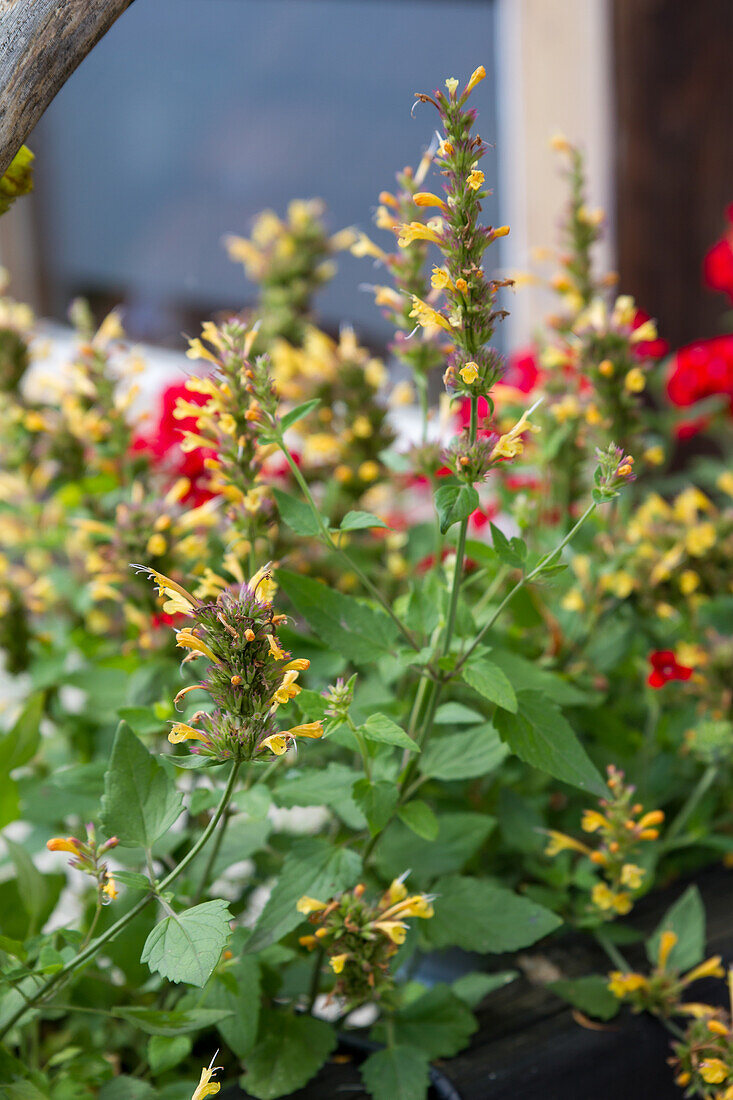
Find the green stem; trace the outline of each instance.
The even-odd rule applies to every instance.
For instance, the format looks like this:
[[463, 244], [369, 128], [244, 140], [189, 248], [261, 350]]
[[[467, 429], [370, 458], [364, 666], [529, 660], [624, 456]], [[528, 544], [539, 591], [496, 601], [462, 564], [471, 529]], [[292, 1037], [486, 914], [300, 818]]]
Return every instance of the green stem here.
[[355, 737], [358, 744], [366, 777], [370, 785], [372, 781], [371, 768], [371, 763], [365, 740], [363, 736], [353, 721], [349, 713], [347, 716], [347, 723]]
[[594, 937], [599, 945], [604, 951], [612, 963], [621, 971], [625, 973], [631, 972], [631, 968], [629, 964], [617, 947], [607, 936], [604, 932], [599, 929], [595, 929], [593, 933]]
[[318, 995], [320, 983], [321, 971], [325, 955], [325, 950], [323, 946], [319, 946], [317, 951], [310, 983], [307, 1012], [312, 1015], [313, 1008]]
[[175, 868], [149, 893], [142, 898], [126, 913], [44, 983], [44, 985], [17, 1010], [0, 1032], [0, 1041], [14, 1027], [30, 1008], [45, 998], [50, 991], [75, 970], [94, 957], [103, 945], [113, 939], [141, 912], [145, 909], [150, 901], [164, 891], [188, 866], [206, 844], [228, 804], [232, 794], [240, 766], [239, 762], [235, 762], [232, 767], [225, 790], [215, 813], [199, 839]]
[[419, 651], [419, 646], [409, 630], [405, 627], [388, 602], [369, 578], [345, 551], [334, 540], [330, 532], [326, 526], [313, 498], [308, 485], [281, 437], [277, 442], [305, 499], [309, 506], [317, 522], [321, 536], [329, 549], [340, 556], [348, 565], [358, 577], [363, 585], [389, 615], [406, 641], [414, 650]]
[[516, 594], [527, 584], [531, 582], [543, 569], [548, 559], [561, 552], [597, 507], [593, 501], [573, 527], [550, 553], [544, 556], [535, 568], [521, 578], [508, 592], [486, 624], [481, 629], [470, 646], [459, 660], [453, 671], [454, 676], [470, 657], [485, 635], [489, 631]]
[[102, 908], [99, 891], [98, 891], [95, 912], [87, 932], [80, 946], [83, 950], [88, 944], [92, 937], [100, 916]]
[[714, 763], [709, 765], [701, 776], [668, 829], [662, 843], [662, 850], [667, 849], [671, 843], [680, 833], [697, 806], [717, 777], [720, 765]]

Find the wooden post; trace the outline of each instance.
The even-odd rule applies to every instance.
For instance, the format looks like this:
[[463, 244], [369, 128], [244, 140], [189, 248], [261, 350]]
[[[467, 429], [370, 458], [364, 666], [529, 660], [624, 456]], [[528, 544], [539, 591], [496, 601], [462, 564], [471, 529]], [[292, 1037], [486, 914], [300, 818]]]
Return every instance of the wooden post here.
[[0, 175], [4, 173], [13, 157], [58, 91], [90, 50], [133, 0], [0, 0]]

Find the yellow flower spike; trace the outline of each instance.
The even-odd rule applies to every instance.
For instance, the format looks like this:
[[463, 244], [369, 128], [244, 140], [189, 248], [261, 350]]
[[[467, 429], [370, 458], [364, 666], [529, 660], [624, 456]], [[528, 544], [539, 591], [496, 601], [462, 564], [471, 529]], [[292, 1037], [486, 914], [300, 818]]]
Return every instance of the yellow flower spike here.
[[274, 755], [279, 756], [285, 754], [288, 748], [288, 738], [282, 734], [273, 734], [262, 740], [261, 747], [269, 749]]
[[327, 902], [322, 902], [310, 896], [304, 895], [298, 901], [296, 905], [297, 912], [306, 916], [319, 911], [326, 909], [328, 904]]
[[701, 1062], [698, 1068], [698, 1072], [705, 1082], [709, 1084], [718, 1084], [722, 1083], [728, 1078], [729, 1074], [727, 1065], [720, 1058], [711, 1058]]
[[584, 832], [592, 833], [605, 828], [610, 828], [610, 823], [606, 817], [598, 811], [594, 810], [584, 810], [581, 821], [581, 827]]
[[717, 955], [706, 960], [690, 970], [680, 980], [681, 985], [686, 986], [704, 977], [713, 977], [720, 978], [725, 977], [726, 972], [721, 965], [721, 956]]
[[674, 931], [667, 929], [662, 932], [660, 939], [660, 943], [657, 966], [661, 970], [666, 970], [667, 963], [671, 952], [678, 942], [678, 936]]
[[436, 231], [428, 225], [421, 222], [413, 221], [414, 222], [401, 224], [399, 228], [398, 246], [402, 248], [408, 247], [414, 240], [425, 240], [437, 244], [442, 244], [442, 239]]
[[205, 656], [213, 662], [218, 662], [218, 659], [209, 646], [189, 629], [185, 628], [176, 633], [176, 646], [188, 649], [197, 654]]
[[581, 842], [567, 835], [555, 830], [547, 830], [549, 838], [544, 854], [548, 856], [554, 856], [565, 850], [576, 851], [588, 857], [591, 855], [591, 850]]
[[272, 575], [270, 563], [257, 571], [248, 582], [248, 586], [256, 595], [259, 600], [266, 604], [271, 604], [277, 589], [277, 584]]
[[331, 957], [329, 960], [330, 965], [335, 974], [339, 974], [343, 971], [345, 963], [349, 957], [349, 953], [343, 953]]
[[280, 646], [276, 638], [271, 634], [267, 634], [266, 637], [268, 644], [270, 653], [275, 660], [282, 660], [285, 656], [285, 651]]
[[65, 851], [75, 855], [80, 855], [79, 843], [75, 838], [71, 837], [64, 838], [56, 837], [46, 841], [46, 846], [49, 851]]
[[218, 1050], [213, 1057], [209, 1066], [202, 1069], [199, 1083], [192, 1096], [191, 1100], [206, 1100], [208, 1097], [216, 1095], [220, 1090], [220, 1084], [212, 1081], [213, 1075], [218, 1072], [221, 1067], [212, 1068], [214, 1060], [218, 1054]]
[[382, 932], [393, 943], [398, 946], [402, 945], [406, 937], [407, 927], [402, 921], [391, 921], [387, 920], [374, 922], [373, 927]]
[[470, 77], [463, 94], [464, 97], [469, 95], [479, 82], [483, 80], [486, 76], [486, 71], [484, 65], [479, 65], [473, 72]]
[[476, 191], [480, 190], [485, 180], [484, 174], [481, 170], [473, 169], [467, 177], [467, 185], [471, 190]]
[[174, 723], [168, 735], [169, 743], [176, 744], [189, 740], [198, 740], [207, 743], [208, 739], [204, 733], [185, 723]]
[[465, 384], [470, 385], [477, 380], [479, 373], [478, 368], [476, 363], [472, 361], [468, 361], [458, 372], [461, 378]]

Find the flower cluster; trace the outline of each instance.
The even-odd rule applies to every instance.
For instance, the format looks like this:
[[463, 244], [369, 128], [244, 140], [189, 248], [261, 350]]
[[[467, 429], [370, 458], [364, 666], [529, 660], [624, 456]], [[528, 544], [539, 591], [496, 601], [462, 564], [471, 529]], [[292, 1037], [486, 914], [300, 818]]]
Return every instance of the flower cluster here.
[[367, 1000], [377, 999], [392, 987], [393, 979], [389, 970], [389, 960], [404, 941], [409, 927], [407, 918], [429, 918], [433, 916], [432, 896], [424, 894], [410, 895], [404, 882], [406, 874], [393, 882], [377, 903], [371, 902], [365, 897], [366, 887], [362, 884], [325, 902], [306, 896], [297, 901], [297, 909], [315, 928], [315, 932], [300, 938], [300, 944], [311, 950], [319, 945], [327, 953], [332, 971], [338, 976], [333, 994], [343, 997], [351, 1008]]
[[659, 835], [658, 827], [664, 819], [664, 813], [660, 810], [644, 812], [642, 805], [634, 801], [635, 786], [625, 783], [623, 773], [612, 765], [608, 767], [607, 780], [611, 793], [611, 798], [599, 800], [600, 810], [589, 809], [584, 812], [581, 823], [584, 832], [595, 835], [598, 843], [593, 849], [581, 841], [558, 831], [550, 830], [546, 854], [553, 857], [563, 851], [577, 852], [588, 859], [598, 868], [603, 879], [591, 888], [591, 912], [608, 920], [631, 911], [634, 896], [642, 887], [645, 871], [633, 860], [643, 842], [655, 841]]
[[196, 596], [168, 577], [146, 566], [132, 567], [151, 576], [165, 600], [163, 611], [171, 615], [184, 615], [194, 620], [194, 626], [176, 630], [176, 646], [188, 651], [183, 664], [203, 657], [209, 664], [203, 679], [182, 689], [175, 698], [176, 706], [192, 692], [207, 692], [215, 708], [210, 711], [199, 710], [186, 722], [173, 722], [168, 739], [172, 744], [194, 741], [193, 751], [222, 760], [249, 761], [283, 755], [296, 738], [319, 738], [324, 734], [320, 720], [279, 731], [275, 716], [278, 709], [299, 693], [298, 674], [309, 667], [308, 659], [293, 659], [280, 645], [276, 630], [287, 618], [273, 610], [272, 601], [276, 588], [269, 566], [261, 569], [246, 584], [243, 580], [231, 590], [226, 580], [208, 571], [201, 588], [204, 595]]
[[688, 986], [699, 979], [707, 977], [723, 977], [725, 973], [721, 965], [721, 956], [713, 956], [681, 975], [675, 965], [674, 950], [678, 942], [678, 936], [673, 930], [667, 929], [661, 932], [655, 968], [648, 976], [634, 971], [614, 971], [609, 974], [608, 989], [620, 1000], [628, 1003], [634, 1012], [648, 1011], [666, 1018], [682, 1011], [689, 1011], [695, 1007], [680, 1005], [681, 996]]
[[182, 451], [181, 444], [184, 434], [196, 431], [196, 418], [175, 416], [179, 400], [196, 405], [205, 405], [209, 399], [209, 395], [188, 389], [185, 382], [176, 382], [165, 387], [160, 394], [158, 412], [153, 422], [136, 434], [132, 441], [133, 452], [150, 456], [159, 473], [172, 485], [178, 483], [181, 478], [187, 478], [188, 488], [180, 500], [184, 503], [196, 506], [204, 503], [214, 495], [209, 485], [210, 475], [205, 465], [205, 458], [211, 457], [209, 451], [199, 448], [187, 451]]
[[[733, 1032], [730, 1012], [703, 1004], [681, 1006], [681, 1011], [694, 1010], [691, 1018], [680, 1041], [673, 1043], [674, 1056], [668, 1060], [675, 1073], [675, 1081], [678, 1086], [686, 1090], [685, 1095], [702, 1097], [706, 1100], [733, 1100]], [[729, 972], [729, 989], [731, 984], [731, 976]]]
[[[733, 411], [733, 335], [728, 334], [696, 341], [679, 349], [672, 358], [667, 383], [667, 393], [671, 402], [678, 407], [688, 407], [706, 398], [719, 395], [727, 399], [731, 411]], [[704, 416], [680, 423], [676, 429], [678, 438], [688, 438], [706, 426], [708, 418]]]
[[90, 823], [86, 825], [86, 839], [82, 840], [72, 837], [55, 837], [47, 841], [46, 846], [49, 851], [62, 851], [70, 853], [73, 858], [69, 861], [69, 865], [92, 877], [96, 883], [100, 904], [107, 905], [116, 899], [118, 894], [113, 876], [108, 867], [101, 857], [117, 845], [117, 838], [113, 837], [103, 842], [97, 842], [94, 824]]

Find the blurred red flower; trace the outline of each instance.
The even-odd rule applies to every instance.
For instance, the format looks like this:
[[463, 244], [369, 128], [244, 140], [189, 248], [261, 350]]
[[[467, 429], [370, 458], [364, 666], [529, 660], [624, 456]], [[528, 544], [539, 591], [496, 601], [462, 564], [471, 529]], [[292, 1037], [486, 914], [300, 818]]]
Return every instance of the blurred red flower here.
[[733, 410], [733, 334], [697, 341], [680, 349], [673, 358], [667, 385], [667, 393], [672, 403], [678, 406], [685, 407], [711, 395], [724, 395], [729, 396]]
[[703, 281], [710, 288], [725, 294], [733, 301], [733, 203], [726, 209], [726, 216], [730, 226], [724, 237], [715, 243], [705, 256], [703, 262]]
[[158, 416], [148, 432], [139, 434], [133, 439], [132, 446], [133, 451], [150, 453], [157, 465], [170, 475], [172, 481], [184, 476], [190, 480], [190, 488], [182, 500], [195, 506], [203, 503], [213, 495], [207, 486], [209, 475], [204, 465], [206, 458], [213, 456], [214, 452], [200, 449], [185, 453], [180, 446], [183, 431], [196, 431], [196, 417], [177, 419], [173, 415], [179, 398], [202, 406], [208, 402], [208, 396], [188, 390], [185, 383], [174, 383], [165, 388], [160, 395]]
[[652, 668], [646, 682], [653, 688], [658, 689], [662, 687], [667, 683], [674, 680], [687, 681], [692, 674], [692, 669], [682, 665], [677, 662], [674, 652], [670, 650], [653, 651], [648, 657]]

